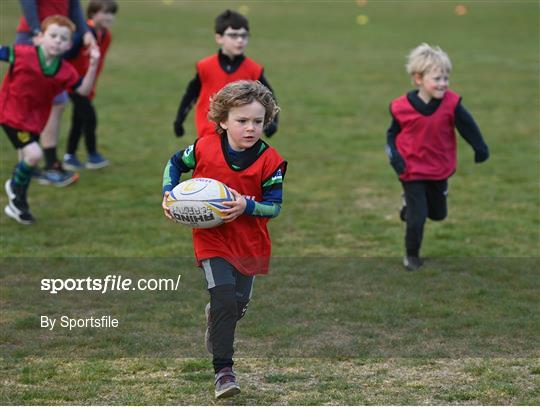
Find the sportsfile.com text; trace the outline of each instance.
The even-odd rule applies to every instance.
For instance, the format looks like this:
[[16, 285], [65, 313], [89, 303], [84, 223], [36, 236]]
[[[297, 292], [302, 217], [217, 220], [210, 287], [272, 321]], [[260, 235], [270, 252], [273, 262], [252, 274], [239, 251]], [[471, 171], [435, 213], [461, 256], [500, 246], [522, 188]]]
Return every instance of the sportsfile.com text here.
[[170, 278], [147, 278], [136, 279], [134, 284], [133, 280], [129, 278], [125, 278], [120, 275], [108, 275], [104, 278], [94, 278], [90, 277], [73, 279], [73, 278], [62, 279], [60, 278], [47, 278], [41, 279], [41, 291], [46, 291], [51, 294], [56, 294], [62, 291], [97, 291], [102, 294], [117, 291], [129, 291], [133, 290], [146, 291], [177, 291], [180, 283], [181, 275], [179, 274], [176, 279]]

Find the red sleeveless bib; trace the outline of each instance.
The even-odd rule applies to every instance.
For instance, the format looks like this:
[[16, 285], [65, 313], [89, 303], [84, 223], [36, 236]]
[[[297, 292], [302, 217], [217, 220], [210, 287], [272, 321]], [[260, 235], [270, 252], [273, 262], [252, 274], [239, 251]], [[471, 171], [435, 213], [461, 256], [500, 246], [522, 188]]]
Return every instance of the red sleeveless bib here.
[[37, 50], [34, 46], [24, 45], [14, 45], [15, 58], [4, 79], [0, 93], [0, 123], [7, 125], [20, 130], [39, 134], [46, 125], [52, 105], [54, 97], [63, 91], [75, 85], [79, 79], [79, 75], [69, 63], [62, 61], [58, 70], [54, 75], [48, 76], [42, 73]]
[[[88, 97], [91, 101], [95, 97], [95, 93], [99, 75], [102, 71], [106, 55], [112, 39], [110, 32], [104, 28], [100, 30], [96, 30], [96, 41], [100, 51], [100, 57], [93, 87]], [[80, 76], [84, 76], [89, 68], [89, 54], [87, 49], [82, 44], [78, 53], [72, 59], [68, 59], [68, 62], [76, 69]], [[92, 20], [87, 20], [87, 24], [90, 28], [94, 25]]]
[[460, 96], [452, 91], [447, 90], [437, 110], [431, 115], [425, 116], [418, 112], [409, 102], [406, 95], [400, 97], [392, 101], [390, 108], [393, 116], [398, 122], [401, 128], [396, 140], [396, 146], [399, 152], [405, 160], [406, 170], [399, 178], [404, 181], [421, 180], [441, 180], [446, 179], [454, 173], [456, 168], [456, 137], [454, 129], [454, 122], [455, 110], [460, 100]]
[[[264, 274], [268, 273], [271, 250], [271, 242], [267, 227], [268, 219], [247, 215], [242, 215], [233, 221], [210, 229], [193, 229], [193, 238], [195, 254], [198, 263], [205, 259], [213, 257], [222, 257], [232, 264], [237, 270], [246, 275]], [[199, 138], [195, 145], [196, 166], [192, 178], [201, 177], [213, 178], [220, 181], [242, 194], [257, 201], [261, 201], [263, 192], [262, 185], [285, 162], [273, 147], [267, 148], [252, 165], [243, 170], [235, 170], [230, 167], [225, 158], [220, 137], [215, 134]]]
[[198, 138], [208, 134], [215, 134], [215, 123], [208, 121], [208, 115], [210, 102], [210, 98], [222, 88], [229, 83], [240, 80], [258, 80], [263, 72], [263, 68], [251, 59], [247, 57], [243, 60], [239, 68], [233, 73], [227, 73], [220, 67], [218, 55], [214, 54], [198, 62], [196, 67], [201, 84], [201, 89], [196, 106], [196, 125]]

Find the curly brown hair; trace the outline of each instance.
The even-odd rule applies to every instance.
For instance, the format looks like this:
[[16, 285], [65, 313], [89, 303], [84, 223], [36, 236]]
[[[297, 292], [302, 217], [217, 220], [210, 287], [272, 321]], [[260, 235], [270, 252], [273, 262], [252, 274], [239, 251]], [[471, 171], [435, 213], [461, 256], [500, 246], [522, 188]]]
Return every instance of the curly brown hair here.
[[219, 124], [227, 120], [229, 112], [232, 108], [243, 106], [251, 103], [256, 100], [265, 108], [264, 128], [272, 121], [280, 109], [277, 104], [270, 90], [258, 81], [242, 80], [230, 83], [224, 87], [216, 94], [211, 98], [208, 119], [216, 124], [216, 130], [221, 136], [227, 133]]

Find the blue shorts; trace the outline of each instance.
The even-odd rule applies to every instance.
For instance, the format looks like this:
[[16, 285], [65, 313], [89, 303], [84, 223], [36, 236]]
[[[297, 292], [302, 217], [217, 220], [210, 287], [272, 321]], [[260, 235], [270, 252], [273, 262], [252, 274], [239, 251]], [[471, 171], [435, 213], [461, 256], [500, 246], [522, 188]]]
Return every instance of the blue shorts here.
[[207, 284], [208, 289], [223, 285], [231, 285], [235, 286], [236, 298], [238, 302], [249, 302], [252, 296], [254, 280], [256, 276], [247, 276], [242, 274], [232, 265], [222, 258], [216, 257], [208, 259], [202, 260], [202, 266]]
[[[16, 32], [15, 45], [33, 45], [32, 36], [29, 32]], [[69, 98], [67, 91], [63, 91], [54, 98], [53, 104], [58, 105], [62, 105], [67, 103]]]

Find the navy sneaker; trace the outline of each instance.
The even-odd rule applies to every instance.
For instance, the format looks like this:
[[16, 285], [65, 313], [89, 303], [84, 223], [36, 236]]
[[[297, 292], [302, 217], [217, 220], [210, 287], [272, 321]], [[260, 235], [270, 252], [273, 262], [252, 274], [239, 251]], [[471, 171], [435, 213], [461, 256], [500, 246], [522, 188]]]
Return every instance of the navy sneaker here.
[[98, 169], [103, 168], [109, 165], [109, 161], [99, 154], [99, 153], [89, 154], [85, 167], [86, 166], [87, 169]]
[[416, 256], [408, 256], [406, 255], [403, 260], [403, 265], [407, 271], [415, 271], [419, 269], [423, 264], [423, 260]]
[[84, 168], [84, 166], [79, 160], [75, 154], [65, 154], [64, 157], [62, 165], [64, 169], [71, 171], [78, 171]]
[[11, 179], [8, 179], [5, 184], [5, 190], [8, 197], [8, 205], [4, 209], [5, 214], [15, 220], [19, 223], [25, 225], [29, 225], [35, 222], [35, 219], [30, 212], [27, 200], [27, 189], [23, 187], [11, 185]]
[[240, 393], [240, 388], [236, 381], [236, 377], [231, 367], [225, 367], [218, 372], [215, 377], [215, 398], [220, 399], [230, 397], [236, 395]]

